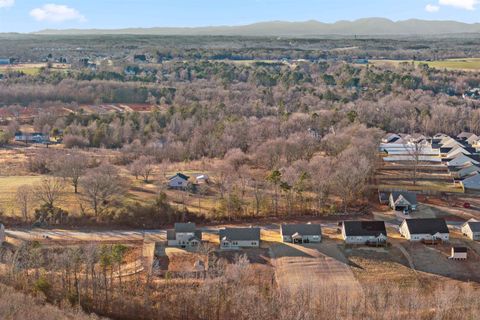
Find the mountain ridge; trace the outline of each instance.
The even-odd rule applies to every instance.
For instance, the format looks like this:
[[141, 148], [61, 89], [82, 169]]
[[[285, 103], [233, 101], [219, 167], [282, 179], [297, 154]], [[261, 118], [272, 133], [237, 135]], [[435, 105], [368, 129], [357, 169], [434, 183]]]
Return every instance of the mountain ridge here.
[[281, 21], [273, 21], [259, 22], [251, 24], [234, 26], [177, 27], [128, 28], [114, 29], [47, 29], [31, 33], [38, 35], [85, 35], [106, 34], [171, 35], [203, 35], [226, 36], [312, 36], [338, 35], [345, 36], [360, 35], [440, 35], [470, 33], [480, 33], [480, 23], [467, 23], [450, 20], [429, 20], [413, 19], [394, 21], [384, 18], [364, 18], [352, 21], [343, 20], [332, 23], [326, 23], [315, 20], [311, 20], [299, 22]]

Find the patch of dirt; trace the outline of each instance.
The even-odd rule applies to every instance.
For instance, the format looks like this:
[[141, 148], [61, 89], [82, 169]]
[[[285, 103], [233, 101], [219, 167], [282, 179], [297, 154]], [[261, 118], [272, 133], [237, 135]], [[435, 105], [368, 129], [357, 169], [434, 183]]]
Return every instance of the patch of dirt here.
[[324, 240], [321, 244], [298, 245], [279, 243], [271, 247], [272, 264], [275, 266], [275, 276], [278, 284], [281, 288], [293, 291], [301, 290], [308, 288], [315, 290], [323, 290], [327, 287], [354, 292], [360, 292], [361, 289], [350, 268], [347, 260], [340, 251], [336, 242], [329, 240]]

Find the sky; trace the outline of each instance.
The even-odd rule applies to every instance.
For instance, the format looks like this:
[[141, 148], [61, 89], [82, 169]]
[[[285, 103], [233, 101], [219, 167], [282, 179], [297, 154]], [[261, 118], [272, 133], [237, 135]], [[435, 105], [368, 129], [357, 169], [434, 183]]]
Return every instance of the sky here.
[[287, 21], [297, 21], [316, 20], [324, 22], [334, 22], [340, 20], [353, 20], [370, 17], [384, 17], [395, 21], [413, 18], [431, 20], [453, 20], [471, 23], [480, 22], [480, 0], [368, 0], [364, 1], [352, 0], [154, 0], [0, 0], [0, 32], [29, 32], [47, 29], [64, 29], [73, 28], [88, 29], [92, 28], [109, 29], [140, 27], [183, 27], [233, 25], [241, 25], [264, 21], [282, 20]]

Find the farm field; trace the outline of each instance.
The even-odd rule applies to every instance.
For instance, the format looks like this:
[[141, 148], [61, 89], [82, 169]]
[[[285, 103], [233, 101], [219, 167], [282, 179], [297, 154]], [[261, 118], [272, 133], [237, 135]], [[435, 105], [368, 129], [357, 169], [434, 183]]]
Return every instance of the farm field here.
[[[5, 72], [11, 71], [22, 72], [28, 75], [34, 76], [39, 74], [41, 72], [42, 68], [46, 68], [48, 64], [44, 63], [28, 63], [24, 64], [20, 64], [12, 65], [0, 66], [0, 73]], [[53, 63], [50, 69], [53, 70], [57, 70], [62, 71], [66, 70], [70, 68], [70, 65], [66, 64]]]
[[[432, 68], [443, 69], [458, 70], [475, 71], [480, 70], [480, 58], [465, 58], [463, 59], [450, 59], [434, 61], [415, 61], [414, 63], [415, 65], [426, 64]], [[398, 66], [403, 63], [413, 63], [413, 60], [370, 60], [369, 62], [374, 65], [381, 66]]]

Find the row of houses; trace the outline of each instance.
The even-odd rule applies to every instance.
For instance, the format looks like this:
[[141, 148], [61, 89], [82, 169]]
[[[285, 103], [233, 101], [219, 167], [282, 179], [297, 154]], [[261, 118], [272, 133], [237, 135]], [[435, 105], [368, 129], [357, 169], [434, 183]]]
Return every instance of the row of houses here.
[[[413, 242], [421, 242], [432, 243], [449, 241], [449, 229], [444, 219], [430, 218], [428, 219], [404, 219], [399, 228], [400, 234], [406, 239]], [[388, 236], [385, 221], [342, 221], [339, 229], [345, 244], [381, 245], [387, 242]], [[261, 239], [261, 229], [257, 227], [245, 227], [241, 228], [225, 228], [218, 231], [220, 249], [259, 248]], [[322, 239], [322, 229], [320, 224], [306, 223], [308, 224], [282, 224], [280, 228], [281, 240], [286, 243], [304, 244], [309, 243], [319, 243]], [[202, 241], [202, 232], [196, 228], [195, 223], [176, 223], [173, 229], [167, 231], [167, 240], [168, 246], [187, 248], [193, 248], [199, 246]], [[462, 226], [462, 234], [473, 240], [480, 240], [480, 222], [471, 219]]]
[[480, 191], [480, 137], [473, 133], [463, 132], [458, 135], [453, 137], [440, 133], [432, 137], [428, 137], [420, 134], [399, 134], [391, 133], [386, 135], [382, 140], [379, 150], [387, 154], [383, 159], [386, 162], [396, 163], [409, 162], [415, 162], [419, 165], [436, 166], [445, 166], [454, 183], [462, 187], [465, 192], [474, 191]]
[[454, 183], [460, 185], [466, 192], [471, 191], [480, 191], [480, 158], [479, 154], [480, 148], [480, 137], [475, 134], [467, 132], [463, 132], [454, 138], [444, 134], [437, 134], [432, 139], [432, 148], [438, 150], [443, 164], [445, 164], [454, 181]]

